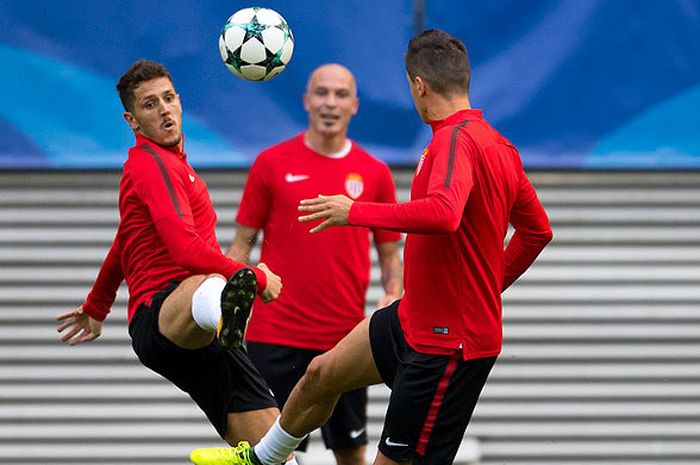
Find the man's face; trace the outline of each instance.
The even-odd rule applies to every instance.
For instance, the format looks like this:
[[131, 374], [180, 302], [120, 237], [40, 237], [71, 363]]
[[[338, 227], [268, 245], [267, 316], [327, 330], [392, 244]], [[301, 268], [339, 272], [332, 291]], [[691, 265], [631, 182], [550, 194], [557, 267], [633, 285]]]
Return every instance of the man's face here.
[[132, 112], [124, 112], [124, 117], [134, 131], [139, 133], [161, 146], [174, 146], [180, 143], [182, 136], [181, 130], [182, 120], [182, 109], [179, 97], [175, 90], [171, 81], [165, 77], [160, 77], [141, 83], [134, 91], [134, 102]]
[[304, 96], [304, 107], [309, 116], [309, 130], [317, 133], [325, 137], [330, 137], [340, 134], [345, 134], [351, 119], [357, 112], [359, 103], [356, 93], [356, 88], [353, 76], [347, 69], [337, 65], [327, 65], [316, 70], [311, 77], [308, 86], [307, 92]]

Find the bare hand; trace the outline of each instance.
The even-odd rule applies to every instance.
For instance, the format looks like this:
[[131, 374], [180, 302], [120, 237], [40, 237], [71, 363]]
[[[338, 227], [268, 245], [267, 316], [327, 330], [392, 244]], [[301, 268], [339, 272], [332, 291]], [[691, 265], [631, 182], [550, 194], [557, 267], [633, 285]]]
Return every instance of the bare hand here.
[[265, 273], [267, 280], [266, 286], [260, 296], [263, 301], [267, 303], [274, 300], [278, 298], [281, 292], [282, 288], [282, 282], [280, 277], [271, 271], [265, 263], [260, 263], [256, 266]]
[[94, 319], [84, 313], [82, 305], [70, 311], [60, 314], [56, 318], [60, 323], [56, 330], [60, 333], [66, 332], [61, 335], [61, 341], [67, 343], [72, 346], [82, 343], [93, 341], [101, 335], [103, 326], [103, 322]]
[[354, 201], [343, 195], [336, 195], [330, 196], [320, 195], [316, 198], [302, 200], [298, 208], [299, 212], [307, 212], [312, 213], [298, 218], [299, 222], [306, 222], [320, 220], [326, 220], [310, 230], [311, 233], [317, 233], [330, 226], [340, 226], [348, 224], [348, 218], [350, 209]]

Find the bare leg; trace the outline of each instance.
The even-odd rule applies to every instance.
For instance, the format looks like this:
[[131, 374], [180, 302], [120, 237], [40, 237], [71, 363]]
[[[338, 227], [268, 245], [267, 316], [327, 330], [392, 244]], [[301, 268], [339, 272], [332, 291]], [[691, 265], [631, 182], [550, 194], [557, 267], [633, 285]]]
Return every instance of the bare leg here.
[[336, 459], [337, 465], [366, 465], [365, 455], [366, 455], [366, 445], [357, 446], [357, 447], [337, 449], [333, 450], [334, 455]]
[[197, 275], [186, 279], [166, 298], [161, 307], [158, 324], [160, 332], [173, 343], [182, 348], [189, 349], [198, 349], [208, 346], [213, 340], [215, 334], [199, 327], [192, 317], [192, 296], [202, 282], [209, 277], [218, 276], [227, 279], [214, 273], [213, 275]]
[[253, 443], [257, 443], [271, 427], [280, 413], [277, 408], [268, 408], [244, 412], [229, 413], [227, 431], [225, 439], [229, 445], [234, 446], [240, 441], [245, 440]]
[[[172, 342], [183, 349], [198, 349], [208, 346], [214, 339], [216, 333], [200, 328], [192, 317], [192, 297], [194, 293], [205, 280], [211, 277], [219, 277], [225, 280], [220, 274], [193, 276], [183, 281], [166, 299], [161, 307], [158, 323], [159, 331]], [[228, 414], [225, 441], [232, 446], [243, 440], [258, 442], [273, 424], [280, 413], [277, 408], [265, 408], [244, 412], [232, 412]]]
[[379, 451], [377, 451], [377, 455], [372, 465], [411, 465], [413, 461], [401, 462], [397, 462], [387, 457]]
[[313, 360], [310, 364], [305, 374], [296, 385], [283, 409], [280, 424], [285, 431], [293, 436], [302, 437], [324, 424], [331, 415], [340, 395], [344, 392], [382, 382], [373, 359], [369, 339], [369, 317], [359, 324], [331, 350]]

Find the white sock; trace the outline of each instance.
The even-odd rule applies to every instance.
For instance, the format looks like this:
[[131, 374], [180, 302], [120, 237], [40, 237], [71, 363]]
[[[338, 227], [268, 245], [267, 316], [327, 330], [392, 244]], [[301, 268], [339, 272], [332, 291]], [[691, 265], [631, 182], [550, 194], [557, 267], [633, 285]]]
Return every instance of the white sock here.
[[[278, 417], [274, 424], [260, 441], [254, 448], [255, 454], [262, 464], [267, 465], [276, 465], [285, 463], [286, 459], [305, 438], [306, 436], [299, 438], [292, 436], [283, 429], [280, 424], [280, 417]], [[296, 461], [286, 462], [293, 464]]]
[[192, 315], [194, 320], [200, 328], [216, 333], [221, 316], [221, 295], [227, 281], [220, 277], [210, 277], [203, 281], [195, 291], [192, 296]]
[[293, 459], [287, 461], [284, 465], [300, 465], [298, 461], [297, 461], [295, 457], [291, 458]]

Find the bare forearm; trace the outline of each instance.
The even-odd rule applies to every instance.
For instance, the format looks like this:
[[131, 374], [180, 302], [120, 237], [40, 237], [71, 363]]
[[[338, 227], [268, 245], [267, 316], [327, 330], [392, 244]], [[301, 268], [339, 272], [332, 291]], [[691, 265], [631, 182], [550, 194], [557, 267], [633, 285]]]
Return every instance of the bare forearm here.
[[381, 281], [386, 295], [400, 296], [402, 292], [402, 274], [403, 270], [401, 261], [399, 257], [398, 248], [398, 243], [394, 242], [390, 242], [377, 245], [378, 254], [381, 273]]
[[239, 225], [236, 231], [236, 235], [231, 245], [225, 254], [229, 257], [246, 264], [250, 263], [250, 254], [257, 241], [258, 230], [243, 225]]
[[250, 263], [250, 254], [252, 247], [241, 246], [233, 242], [229, 248], [226, 253], [227, 256], [237, 261], [248, 264]]
[[381, 278], [383, 287], [386, 294], [391, 295], [400, 296], [402, 292], [402, 269], [400, 261], [397, 256], [397, 260], [392, 260], [390, 264], [386, 264], [382, 268]]

